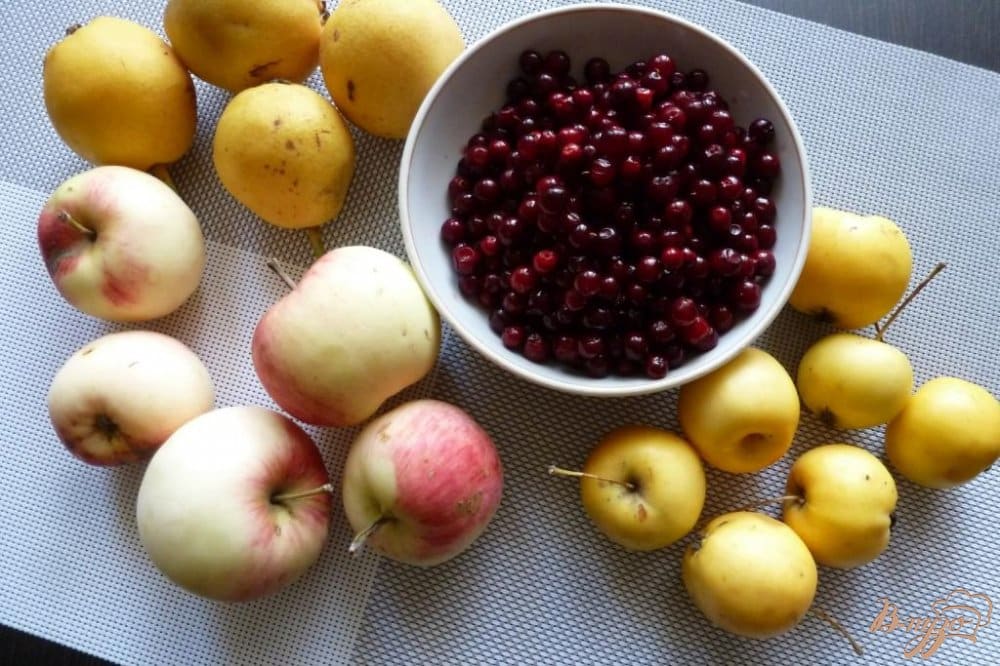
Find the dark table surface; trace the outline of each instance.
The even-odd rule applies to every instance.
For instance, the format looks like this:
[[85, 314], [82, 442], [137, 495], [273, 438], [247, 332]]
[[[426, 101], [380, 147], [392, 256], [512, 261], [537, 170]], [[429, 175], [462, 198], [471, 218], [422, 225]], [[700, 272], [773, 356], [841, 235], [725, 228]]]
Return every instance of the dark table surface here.
[[[749, 4], [777, 11], [896, 44], [930, 52], [969, 64], [1000, 72], [1000, 42], [995, 38], [1000, 32], [1000, 0], [743, 0]], [[107, 662], [0, 625], [0, 663], [15, 666], [26, 664], [97, 666]]]

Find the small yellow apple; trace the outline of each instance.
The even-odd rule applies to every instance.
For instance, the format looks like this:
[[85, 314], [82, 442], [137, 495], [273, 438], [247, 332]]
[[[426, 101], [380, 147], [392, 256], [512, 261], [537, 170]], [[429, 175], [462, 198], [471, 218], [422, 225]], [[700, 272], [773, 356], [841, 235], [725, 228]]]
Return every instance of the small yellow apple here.
[[741, 511], [726, 514], [713, 519], [704, 529], [700, 542], [688, 546], [682, 561], [682, 581], [692, 601], [711, 623], [728, 632], [752, 638], [769, 638], [786, 632], [798, 624], [810, 609], [816, 593], [818, 576], [816, 564], [805, 543], [787, 524], [761, 513]]
[[934, 488], [948, 488], [968, 482], [994, 463], [1000, 456], [1000, 402], [987, 390], [973, 383], [954, 377], [937, 377], [920, 386], [900, 413], [888, 425], [885, 432], [885, 453], [890, 462], [904, 477], [918, 484]]
[[912, 252], [905, 234], [895, 222], [880, 216], [865, 216], [818, 206], [813, 211], [810, 243], [802, 272], [789, 300], [790, 306], [801, 312], [814, 315], [844, 329], [861, 328], [875, 323], [892, 309], [906, 289], [912, 269]]
[[798, 365], [797, 386], [803, 405], [829, 426], [842, 429], [866, 428], [886, 423], [902, 410], [913, 389], [913, 371], [910, 361], [904, 353], [895, 347], [878, 339], [867, 338], [850, 333], [835, 333], [819, 340], [806, 351]]
[[582, 504], [594, 524], [613, 541], [630, 550], [646, 551], [666, 547], [687, 534], [694, 526], [703, 508], [706, 484], [702, 462], [690, 444], [676, 434], [658, 428], [643, 426], [624, 426], [609, 432], [591, 453], [584, 467], [580, 490]]
[[812, 448], [797, 459], [790, 470], [785, 493], [801, 498], [785, 500], [783, 519], [803, 540], [819, 564], [837, 568], [853, 568], [867, 563], [878, 557], [888, 546], [897, 498], [896, 483], [887, 468], [870, 452], [853, 445], [834, 443]]
[[678, 401], [678, 418], [685, 435], [709, 464], [724, 471], [735, 473], [747, 473], [759, 471], [781, 458], [789, 449], [799, 424], [800, 404], [794, 383], [788, 373], [778, 360], [763, 350], [750, 347], [726, 364], [712, 372], [683, 386], [680, 390]]

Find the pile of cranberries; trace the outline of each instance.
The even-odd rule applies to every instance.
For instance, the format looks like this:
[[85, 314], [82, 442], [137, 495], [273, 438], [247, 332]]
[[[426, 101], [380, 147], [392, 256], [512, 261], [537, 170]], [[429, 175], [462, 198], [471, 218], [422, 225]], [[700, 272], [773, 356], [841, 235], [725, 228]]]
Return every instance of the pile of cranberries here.
[[644, 375], [657, 380], [691, 356], [715, 348], [719, 336], [759, 306], [762, 286], [775, 269], [775, 205], [769, 195], [781, 169], [777, 155], [769, 147], [774, 137], [774, 124], [761, 117], [745, 128], [736, 125], [725, 100], [711, 87], [705, 70], [679, 71], [670, 55], [658, 54], [613, 73], [607, 61], [596, 56], [585, 63], [582, 83], [570, 76], [571, 62], [565, 51], [520, 53], [520, 76], [508, 82], [505, 104], [482, 121], [481, 130], [469, 139], [447, 191], [452, 215], [441, 224], [441, 238], [448, 245], [461, 292], [488, 311], [490, 325], [507, 347], [540, 364], [554, 360], [593, 376]]

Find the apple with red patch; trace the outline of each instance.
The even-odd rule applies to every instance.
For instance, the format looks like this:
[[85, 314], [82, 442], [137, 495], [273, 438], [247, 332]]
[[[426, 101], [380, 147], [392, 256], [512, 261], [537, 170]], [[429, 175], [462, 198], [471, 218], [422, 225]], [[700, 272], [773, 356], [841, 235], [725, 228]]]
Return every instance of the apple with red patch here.
[[38, 244], [47, 269], [59, 293], [71, 304], [83, 312], [110, 321], [129, 322], [150, 320], [172, 313], [188, 299], [200, 283], [205, 262], [204, 238], [197, 217], [171, 187], [146, 172], [119, 166], [100, 166], [70, 177], [56, 189], [43, 208], [37, 222]]
[[421, 566], [431, 566], [447, 561], [469, 548], [490, 523], [500, 503], [503, 486], [503, 468], [493, 441], [484, 429], [462, 409], [442, 401], [424, 399], [405, 403], [369, 423], [356, 437], [348, 454], [343, 475], [342, 494], [345, 513], [357, 536], [352, 544], [353, 551], [365, 543], [383, 555], [399, 562]]
[[196, 354], [179, 340], [160, 333], [136, 330], [112, 333], [91, 341], [72, 354], [55, 374], [49, 388], [48, 407], [50, 419], [59, 438], [71, 453], [86, 462], [96, 465], [116, 465], [145, 459], [184, 423], [213, 408], [215, 397], [213, 382], [207, 369]]
[[192, 593], [222, 601], [246, 601], [275, 593], [298, 579], [318, 558], [327, 539], [331, 514], [331, 485], [320, 451], [310, 437], [288, 417], [263, 407], [239, 406], [214, 410], [193, 419], [176, 431], [154, 454], [144, 474], [138, 495], [136, 512], [140, 538], [151, 560], [169, 579]]

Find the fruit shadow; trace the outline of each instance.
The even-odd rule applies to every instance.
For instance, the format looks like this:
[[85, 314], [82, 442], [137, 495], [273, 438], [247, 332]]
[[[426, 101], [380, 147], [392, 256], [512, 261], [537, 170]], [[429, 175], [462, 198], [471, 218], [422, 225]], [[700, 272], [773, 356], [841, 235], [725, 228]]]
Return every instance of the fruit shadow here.
[[119, 539], [129, 545], [142, 551], [142, 547], [139, 538], [136, 519], [136, 502], [139, 489], [148, 461], [143, 460], [116, 467], [106, 469], [105, 492], [109, 495], [108, 500], [117, 508], [117, 518], [115, 525]]

